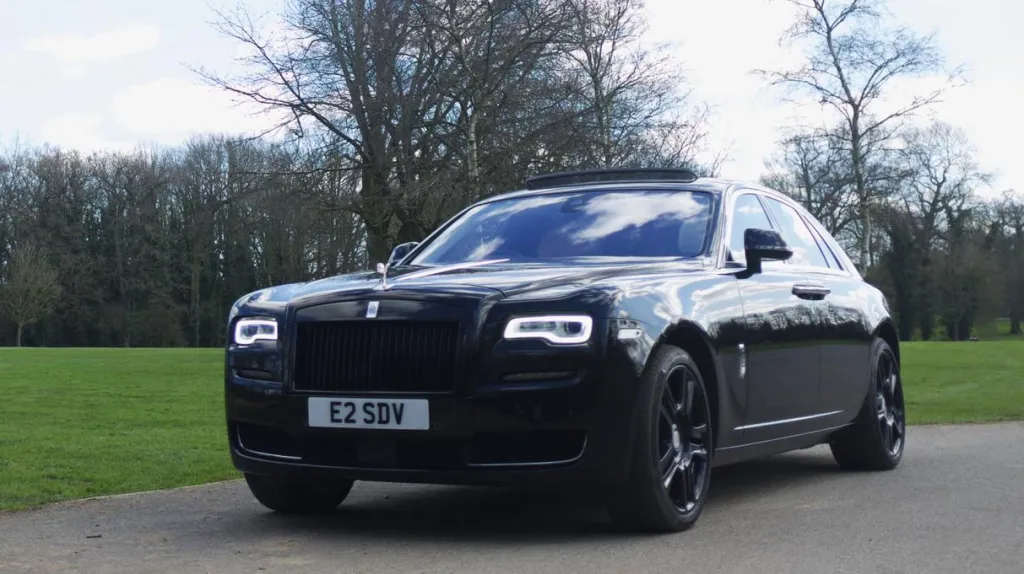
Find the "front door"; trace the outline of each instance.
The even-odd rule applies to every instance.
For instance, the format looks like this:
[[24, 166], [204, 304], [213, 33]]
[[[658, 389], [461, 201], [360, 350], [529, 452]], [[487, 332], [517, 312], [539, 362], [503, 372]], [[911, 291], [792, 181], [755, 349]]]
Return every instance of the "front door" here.
[[[743, 441], [749, 443], [794, 435], [813, 430], [819, 402], [821, 301], [801, 291], [802, 275], [793, 271], [790, 262], [764, 261], [761, 272], [739, 281], [744, 314], [746, 318], [746, 357], [747, 409], [742, 431]], [[743, 233], [746, 228], [777, 229], [786, 239], [786, 232], [771, 222], [757, 194], [744, 193], [736, 197], [732, 212], [729, 247], [733, 261], [744, 263]]]

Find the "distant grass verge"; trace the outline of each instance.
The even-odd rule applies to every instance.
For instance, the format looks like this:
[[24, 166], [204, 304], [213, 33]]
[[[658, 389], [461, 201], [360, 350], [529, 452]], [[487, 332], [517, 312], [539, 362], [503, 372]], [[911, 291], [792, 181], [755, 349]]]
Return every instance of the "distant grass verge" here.
[[910, 424], [988, 422], [1024, 419], [1024, 339], [1009, 339], [997, 341], [967, 342], [909, 342], [901, 344], [905, 394]]

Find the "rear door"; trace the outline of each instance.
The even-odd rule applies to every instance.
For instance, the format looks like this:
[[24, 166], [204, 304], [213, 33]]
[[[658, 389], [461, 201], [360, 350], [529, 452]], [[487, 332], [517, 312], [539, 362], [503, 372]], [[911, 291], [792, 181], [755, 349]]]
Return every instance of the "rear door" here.
[[783, 237], [794, 250], [792, 269], [800, 275], [799, 283], [807, 293], [817, 293], [820, 300], [815, 303], [820, 327], [818, 342], [821, 349], [821, 375], [816, 410], [819, 415], [818, 429], [845, 423], [854, 416], [863, 399], [869, 375], [869, 358], [871, 335], [868, 331], [868, 321], [862, 309], [864, 282], [849, 273], [824, 237], [825, 232], [801, 206], [787, 199], [766, 196], [766, 204], [782, 230]]

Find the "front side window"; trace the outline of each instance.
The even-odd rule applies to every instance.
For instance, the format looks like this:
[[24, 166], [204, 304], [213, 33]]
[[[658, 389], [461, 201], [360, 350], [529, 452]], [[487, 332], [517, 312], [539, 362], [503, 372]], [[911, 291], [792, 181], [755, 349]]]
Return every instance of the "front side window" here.
[[813, 234], [795, 209], [771, 197], [767, 198], [773, 212], [778, 218], [782, 237], [793, 251], [792, 261], [795, 265], [828, 268], [829, 266]]
[[745, 264], [745, 243], [744, 238], [746, 229], [773, 229], [770, 221], [760, 202], [754, 194], [747, 193], [737, 197], [734, 203], [729, 243], [729, 247], [733, 260]]
[[461, 216], [425, 246], [411, 262], [415, 265], [443, 265], [492, 259], [507, 259], [513, 262], [547, 262], [573, 259], [626, 257], [655, 258], [696, 257], [702, 253], [710, 230], [713, 196], [705, 192], [651, 190], [645, 191], [570, 192], [499, 200], [475, 206]]

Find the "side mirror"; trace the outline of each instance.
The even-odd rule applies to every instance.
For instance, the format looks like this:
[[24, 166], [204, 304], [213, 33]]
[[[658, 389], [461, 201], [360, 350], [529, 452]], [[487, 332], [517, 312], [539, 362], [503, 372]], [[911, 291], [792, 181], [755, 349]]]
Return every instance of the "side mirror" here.
[[397, 245], [392, 251], [387, 264], [389, 268], [406, 257], [419, 243], [417, 242], [408, 242]]
[[745, 255], [747, 263], [747, 272], [752, 273], [760, 273], [762, 260], [789, 260], [794, 253], [776, 230], [749, 228], [744, 230], [744, 239]]

